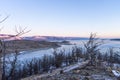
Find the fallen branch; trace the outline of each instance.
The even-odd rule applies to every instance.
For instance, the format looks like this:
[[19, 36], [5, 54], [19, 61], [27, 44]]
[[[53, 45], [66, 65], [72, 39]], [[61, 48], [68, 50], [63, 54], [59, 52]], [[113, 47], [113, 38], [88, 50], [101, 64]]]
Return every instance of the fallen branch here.
[[63, 72], [68, 72], [77, 68], [82, 68], [86, 66], [89, 62], [89, 60], [87, 60], [87, 61], [76, 64], [63, 68]]

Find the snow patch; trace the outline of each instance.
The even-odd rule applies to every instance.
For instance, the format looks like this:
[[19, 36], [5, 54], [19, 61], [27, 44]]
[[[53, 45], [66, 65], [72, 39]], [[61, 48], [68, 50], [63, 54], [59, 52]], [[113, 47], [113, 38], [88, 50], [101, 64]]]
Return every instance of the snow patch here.
[[112, 70], [112, 72], [116, 77], [120, 77], [120, 72], [116, 70]]

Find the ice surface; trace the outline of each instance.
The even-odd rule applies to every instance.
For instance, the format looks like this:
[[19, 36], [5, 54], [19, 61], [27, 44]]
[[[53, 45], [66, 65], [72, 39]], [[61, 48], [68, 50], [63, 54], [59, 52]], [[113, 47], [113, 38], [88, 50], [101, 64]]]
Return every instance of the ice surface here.
[[[19, 61], [23, 61], [35, 58], [40, 58], [46, 54], [48, 55], [52, 55], [52, 54], [54, 50], [55, 49], [51, 48], [49, 49], [39, 50], [30, 52], [29, 50], [28, 52], [26, 51], [19, 52], [22, 54], [18, 55], [18, 59]], [[99, 47], [101, 52], [105, 52], [110, 48], [114, 48], [114, 51], [120, 51], [120, 42], [118, 41], [111, 41], [107, 40], [103, 42], [105, 43]], [[75, 41], [76, 40], [70, 42], [74, 45], [62, 45], [61, 47], [57, 48], [57, 51], [64, 50], [65, 50], [65, 53], [71, 52], [71, 51], [74, 46], [83, 47], [84, 44], [82, 43], [84, 43], [88, 40], [77, 40]], [[9, 55], [10, 60], [14, 60], [12, 59], [13, 57], [13, 55]]]

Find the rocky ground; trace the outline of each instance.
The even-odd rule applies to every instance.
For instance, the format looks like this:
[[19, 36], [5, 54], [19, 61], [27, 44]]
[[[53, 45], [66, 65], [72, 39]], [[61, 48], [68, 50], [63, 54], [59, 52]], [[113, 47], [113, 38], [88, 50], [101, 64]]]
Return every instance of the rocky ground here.
[[[64, 71], [58, 70], [60, 69], [55, 70], [57, 73], [53, 75], [51, 74], [54, 72], [50, 73], [46, 73], [47, 75], [44, 74], [31, 76], [32, 77], [21, 79], [24, 80], [120, 80], [120, 78], [116, 77], [113, 73], [112, 70], [116, 70], [115, 68], [113, 69], [113, 67], [104, 67], [102, 63], [101, 65], [96, 67], [94, 66], [92, 66], [88, 64], [89, 62], [89, 61], [87, 62], [86, 60], [85, 64], [83, 62], [82, 64], [81, 62], [82, 65], [80, 65], [76, 68], [73, 66], [77, 66], [75, 65], [77, 64], [71, 65], [62, 69]], [[72, 67], [75, 69], [70, 68], [72, 69], [68, 71], [67, 68], [71, 69], [69, 68]], [[83, 64], [84, 64], [84, 66], [83, 65]]]
[[94, 66], [88, 66], [82, 69], [78, 69], [80, 68], [73, 70], [72, 71], [57, 75], [45, 77], [40, 79], [36, 79], [39, 80], [119, 80], [113, 75], [112, 75], [108, 72], [103, 69], [99, 68], [95, 68]]

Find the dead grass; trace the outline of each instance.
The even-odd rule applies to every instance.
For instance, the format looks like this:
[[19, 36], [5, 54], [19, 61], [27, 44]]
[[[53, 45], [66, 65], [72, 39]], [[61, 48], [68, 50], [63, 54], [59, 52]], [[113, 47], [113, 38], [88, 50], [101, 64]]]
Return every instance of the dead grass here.
[[48, 48], [54, 48], [59, 47], [61, 46], [57, 44], [59, 43], [55, 42], [42, 41], [38, 41], [26, 40], [16, 40], [12, 41], [7, 41], [5, 42], [6, 48], [6, 53], [11, 53], [15, 51], [15, 50], [22, 51], [32, 50], [36, 49], [40, 49], [41, 47], [41, 49]]

